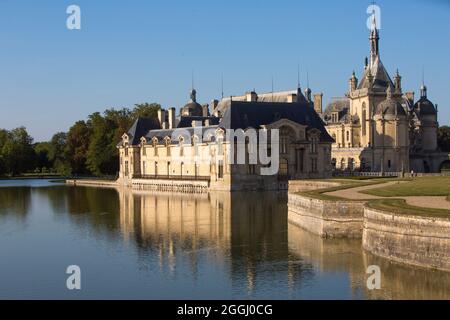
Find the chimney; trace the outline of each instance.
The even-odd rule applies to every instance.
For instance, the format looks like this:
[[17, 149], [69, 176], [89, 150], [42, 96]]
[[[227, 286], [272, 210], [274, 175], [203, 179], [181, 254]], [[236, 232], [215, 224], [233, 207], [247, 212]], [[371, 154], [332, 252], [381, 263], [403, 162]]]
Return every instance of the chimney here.
[[249, 102], [257, 102], [258, 97], [255, 91], [251, 91], [246, 94], [246, 101]]
[[194, 120], [191, 122], [192, 128], [195, 128], [202, 127], [202, 121]]
[[219, 102], [219, 101], [215, 99], [211, 101], [211, 104], [213, 112], [217, 109]]
[[405, 95], [407, 99], [411, 105], [414, 105], [414, 99], [415, 93], [411, 91], [407, 92], [406, 91]]
[[175, 108], [172, 107], [168, 109], [168, 118], [169, 128], [172, 129], [176, 128], [176, 117], [175, 112], [176, 114]]
[[318, 114], [322, 114], [323, 110], [323, 93], [316, 93], [318, 94], [314, 94], [314, 109]]
[[298, 101], [298, 99], [297, 94], [289, 94], [287, 97], [287, 102], [290, 103], [297, 103]]
[[202, 106], [202, 113], [203, 117], [209, 117], [210, 115], [209, 110], [209, 106], [210, 105], [206, 104]]
[[163, 128], [163, 130], [166, 126], [166, 111], [165, 109], [161, 109], [159, 110], [158, 111], [158, 118], [161, 128]]

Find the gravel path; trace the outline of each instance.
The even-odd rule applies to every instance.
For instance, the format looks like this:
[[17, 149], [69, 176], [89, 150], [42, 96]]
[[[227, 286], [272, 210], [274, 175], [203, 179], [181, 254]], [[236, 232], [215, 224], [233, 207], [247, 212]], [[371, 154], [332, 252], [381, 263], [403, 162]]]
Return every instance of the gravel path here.
[[[362, 191], [379, 188], [386, 187], [404, 182], [395, 181], [382, 184], [371, 185], [341, 190], [325, 193], [327, 195], [344, 198], [355, 200], [363, 200], [380, 199], [385, 198], [377, 196], [360, 193]], [[413, 206], [429, 208], [441, 209], [445, 209], [450, 210], [450, 203], [445, 196], [410, 196], [406, 197], [396, 197], [394, 198], [405, 199], [408, 204]]]

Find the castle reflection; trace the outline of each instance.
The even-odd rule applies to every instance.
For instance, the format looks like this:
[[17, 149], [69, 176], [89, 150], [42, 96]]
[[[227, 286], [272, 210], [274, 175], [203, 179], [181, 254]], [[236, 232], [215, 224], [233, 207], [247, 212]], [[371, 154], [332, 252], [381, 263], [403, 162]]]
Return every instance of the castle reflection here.
[[[361, 240], [325, 239], [304, 230], [290, 223], [288, 227], [289, 243], [289, 250], [299, 258], [312, 263], [316, 269], [323, 273], [332, 272], [348, 273], [351, 294], [353, 298], [363, 297], [373, 299], [393, 299], [412, 300], [435, 299], [450, 299], [450, 278], [447, 273], [397, 264], [385, 259], [374, 256], [362, 250]], [[381, 290], [368, 290], [366, 284], [368, 276], [366, 269], [372, 265], [378, 265], [381, 270]]]

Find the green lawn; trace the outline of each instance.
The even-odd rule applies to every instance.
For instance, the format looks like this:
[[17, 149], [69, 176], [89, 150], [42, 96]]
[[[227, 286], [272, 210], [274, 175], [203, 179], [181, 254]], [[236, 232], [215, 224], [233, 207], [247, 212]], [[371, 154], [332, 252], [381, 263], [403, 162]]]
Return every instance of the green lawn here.
[[380, 210], [387, 211], [398, 214], [415, 215], [420, 216], [439, 217], [450, 218], [450, 210], [429, 208], [424, 208], [408, 205], [404, 199], [380, 199], [376, 200], [371, 200], [366, 204], [371, 208]]
[[415, 178], [411, 181], [400, 183], [397, 185], [392, 185], [387, 187], [377, 188], [369, 190], [364, 191], [363, 193], [376, 196], [387, 197], [419, 196], [447, 196], [450, 201], [450, 176], [441, 176], [439, 177], [425, 177]]

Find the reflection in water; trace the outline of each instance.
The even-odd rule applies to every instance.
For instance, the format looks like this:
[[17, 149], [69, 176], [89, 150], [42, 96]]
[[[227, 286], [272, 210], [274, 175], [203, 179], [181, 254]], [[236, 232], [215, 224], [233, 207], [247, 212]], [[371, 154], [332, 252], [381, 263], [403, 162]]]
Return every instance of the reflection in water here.
[[[287, 195], [276, 193], [215, 193], [200, 195], [132, 191], [127, 189], [110, 189], [56, 186], [48, 186], [37, 188], [0, 188], [0, 253], [9, 257], [0, 261], [0, 280], [9, 291], [19, 290], [12, 297], [23, 297], [24, 291], [14, 278], [23, 279], [23, 287], [35, 279], [42, 281], [40, 295], [35, 297], [63, 297], [68, 294], [60, 288], [58, 269], [79, 260], [85, 269], [92, 272], [92, 278], [87, 280], [91, 289], [82, 292], [83, 297], [92, 298], [112, 297], [117, 298], [255, 298], [405, 299], [450, 299], [450, 277], [444, 273], [398, 265], [363, 252], [360, 240], [326, 240], [287, 223]], [[369, 265], [380, 265], [382, 273], [382, 291], [370, 291], [366, 289], [366, 270]], [[31, 267], [26, 277], [16, 269], [18, 261]], [[13, 216], [27, 217], [27, 228], [14, 228], [18, 221]]]
[[[438, 271], [434, 271], [402, 265], [372, 255], [362, 250], [360, 240], [340, 240], [324, 239], [289, 223], [288, 227], [289, 241], [289, 249], [292, 253], [305, 260], [312, 262], [320, 272], [345, 272], [349, 274], [351, 292], [354, 297], [361, 295], [371, 299], [405, 299], [409, 300], [434, 299], [450, 299], [450, 278], [448, 273]], [[382, 275], [381, 290], [368, 290], [366, 284], [367, 279], [366, 270], [370, 265], [376, 265], [380, 267]]]
[[25, 218], [29, 210], [31, 199], [31, 189], [26, 187], [15, 187], [13, 188], [0, 188], [0, 216], [8, 214], [14, 215], [19, 218]]

